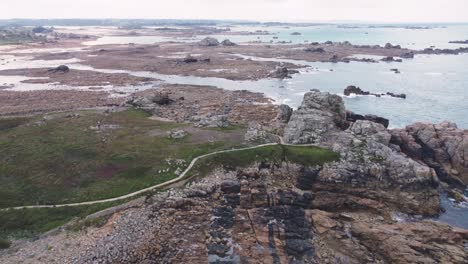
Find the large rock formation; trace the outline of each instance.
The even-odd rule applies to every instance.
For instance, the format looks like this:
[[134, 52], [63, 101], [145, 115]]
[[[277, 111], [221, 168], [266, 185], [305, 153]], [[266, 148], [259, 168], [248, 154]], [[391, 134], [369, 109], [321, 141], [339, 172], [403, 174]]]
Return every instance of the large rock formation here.
[[437, 125], [424, 123], [418, 123], [408, 126], [404, 129], [395, 129], [390, 131], [392, 135], [392, 143], [399, 146], [403, 152], [413, 159], [421, 161], [425, 163], [434, 169], [441, 180], [446, 182], [451, 185], [463, 189], [468, 183], [468, 131], [460, 129], [453, 123], [447, 122], [443, 122]]
[[336, 95], [332, 95], [328, 93], [323, 93], [318, 90], [313, 90], [310, 92], [305, 94], [304, 99], [300, 107], [292, 115], [289, 123], [284, 132], [284, 138], [285, 142], [295, 144], [301, 144], [316, 143], [322, 141], [322, 137], [335, 131], [339, 131], [346, 126], [346, 112], [342, 98]]
[[[323, 191], [374, 199], [385, 199], [388, 203], [392, 203], [404, 212], [435, 215], [439, 213], [440, 207], [437, 190], [438, 180], [434, 171], [427, 166], [407, 157], [403, 154], [390, 148], [391, 135], [383, 125], [366, 120], [357, 120], [348, 127], [346, 120], [346, 111], [342, 100], [339, 96], [314, 90], [305, 95], [302, 105], [293, 114], [284, 132], [284, 139], [285, 143], [302, 144], [315, 144], [326, 146], [339, 153], [342, 158], [339, 162], [326, 164], [317, 177], [318, 185]], [[323, 203], [327, 203], [326, 197]]]

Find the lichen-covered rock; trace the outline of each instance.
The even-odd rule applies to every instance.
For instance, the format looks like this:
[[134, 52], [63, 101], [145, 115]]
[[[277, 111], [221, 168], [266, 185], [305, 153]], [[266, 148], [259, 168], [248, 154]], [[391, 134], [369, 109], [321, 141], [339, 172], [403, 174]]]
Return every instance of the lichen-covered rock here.
[[302, 104], [296, 111], [294, 111], [284, 133], [284, 140], [286, 143], [299, 144], [318, 143], [328, 134], [341, 130], [342, 126], [346, 126], [346, 112], [342, 98], [336, 95], [321, 92], [318, 90], [313, 90], [310, 92], [305, 94]]

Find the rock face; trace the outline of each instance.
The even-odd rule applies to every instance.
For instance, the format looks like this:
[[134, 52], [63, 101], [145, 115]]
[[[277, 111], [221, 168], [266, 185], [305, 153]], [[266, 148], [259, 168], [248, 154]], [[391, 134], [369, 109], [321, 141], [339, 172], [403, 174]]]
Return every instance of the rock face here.
[[217, 39], [211, 37], [207, 37], [205, 38], [198, 43], [201, 46], [207, 46], [205, 47], [214, 46], [219, 46], [220, 43], [219, 42]]
[[293, 113], [284, 133], [284, 138], [285, 142], [295, 144], [304, 144], [320, 142], [323, 136], [346, 126], [346, 112], [342, 98], [336, 95], [332, 95], [328, 93], [322, 93], [317, 90], [313, 90], [305, 95], [301, 106]]
[[434, 169], [441, 180], [463, 189], [468, 183], [468, 131], [457, 128], [456, 124], [448, 122], [444, 122], [437, 125], [422, 123], [418, 123], [408, 126], [404, 129], [395, 129], [390, 131], [392, 135], [392, 143], [399, 146], [403, 152], [414, 159], [422, 161]]

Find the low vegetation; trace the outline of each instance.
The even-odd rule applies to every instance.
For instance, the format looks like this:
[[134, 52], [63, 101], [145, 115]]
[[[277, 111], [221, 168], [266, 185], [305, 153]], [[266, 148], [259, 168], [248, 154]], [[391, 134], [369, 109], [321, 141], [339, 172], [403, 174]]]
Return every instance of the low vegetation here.
[[[51, 230], [65, 224], [73, 219], [79, 220], [93, 213], [118, 204], [116, 201], [112, 203], [99, 204], [88, 206], [52, 208], [14, 210], [2, 211], [0, 213], [0, 239], [32, 237]], [[71, 230], [80, 230], [86, 225], [92, 225], [89, 223], [87, 224], [82, 224], [72, 225]], [[81, 223], [78, 220], [77, 223]]]
[[307, 166], [323, 165], [325, 163], [334, 161], [339, 159], [339, 155], [337, 153], [324, 149], [316, 147], [293, 146], [277, 145], [270, 146], [266, 146], [261, 148], [223, 153], [207, 157], [199, 161], [189, 173], [188, 177], [195, 177], [204, 176], [216, 168], [221, 167], [229, 170], [233, 170], [237, 168], [245, 167], [255, 162], [267, 161], [270, 162], [288, 162], [300, 164]]
[[[240, 142], [226, 140], [207, 142], [191, 140], [190, 136], [177, 140], [168, 138], [167, 132], [182, 125], [173, 123], [151, 120], [145, 112], [136, 110], [129, 110], [121, 112], [106, 114], [93, 111], [81, 112], [77, 114], [63, 113], [24, 119], [0, 120], [0, 183], [0, 208], [25, 205], [46, 204], [61, 204], [96, 200], [117, 197], [163, 182], [175, 177], [176, 168], [183, 169], [190, 160], [197, 156], [214, 151], [239, 146]], [[185, 164], [174, 162], [184, 160]], [[157, 131], [155, 136], [151, 131]]]
[[[176, 140], [168, 138], [167, 132], [185, 125], [151, 120], [145, 112], [132, 109], [123, 112], [107, 113], [92, 111], [84, 111], [77, 113], [57, 113], [44, 116], [0, 120], [0, 183], [0, 208], [39, 204], [58, 204], [97, 200], [121, 196], [174, 178], [176, 169], [183, 170], [194, 157], [219, 150], [246, 147], [239, 139], [239, 135], [224, 138], [220, 141], [212, 140], [205, 142], [188, 137]], [[201, 159], [193, 168], [188, 176], [203, 176], [215, 168], [222, 166], [229, 169], [247, 166], [256, 161], [287, 161], [311, 166], [318, 165], [338, 159], [338, 155], [330, 151], [314, 147], [300, 147], [276, 145], [252, 149], [218, 154]], [[123, 202], [124, 201], [86, 206], [0, 211], [0, 238], [30, 237], [50, 230], [63, 225], [73, 219], [82, 219], [88, 215]], [[79, 231], [88, 227], [105, 224], [106, 218], [75, 221], [67, 227], [72, 231]], [[216, 133], [240, 134], [246, 131], [241, 127], [233, 127], [229, 129], [221, 129]]]

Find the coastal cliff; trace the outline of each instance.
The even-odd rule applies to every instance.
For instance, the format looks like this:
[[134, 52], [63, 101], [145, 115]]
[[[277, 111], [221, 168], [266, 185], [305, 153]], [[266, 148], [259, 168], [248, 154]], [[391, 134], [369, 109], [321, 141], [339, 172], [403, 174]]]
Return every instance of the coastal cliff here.
[[[449, 122], [436, 125], [417, 124], [400, 130], [387, 130], [384, 125], [367, 120], [349, 121], [342, 99], [338, 96], [313, 90], [305, 95], [301, 107], [292, 113], [284, 105], [278, 109], [282, 125], [270, 124], [283, 131], [284, 143], [315, 145], [302, 147], [295, 152], [288, 149], [289, 145], [278, 145], [280, 153], [269, 159], [252, 160], [248, 166], [231, 166], [225, 163], [205, 175], [193, 178], [189, 184], [147, 197], [140, 205], [112, 214], [104, 226], [92, 228], [85, 232], [70, 236], [64, 232], [29, 243], [15, 253], [0, 260], [6, 263], [18, 261], [29, 263], [56, 261], [63, 263], [419, 263], [465, 263], [467, 258], [468, 231], [426, 219], [441, 213], [440, 191], [465, 188], [467, 133]], [[37, 249], [48, 245], [55, 249], [45, 253]], [[330, 150], [337, 154], [324, 158], [323, 154]], [[309, 156], [302, 161], [299, 157], [307, 151]], [[419, 216], [410, 221], [401, 216]], [[30, 252], [36, 252], [33, 258], [28, 258]]]

